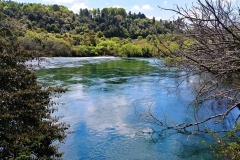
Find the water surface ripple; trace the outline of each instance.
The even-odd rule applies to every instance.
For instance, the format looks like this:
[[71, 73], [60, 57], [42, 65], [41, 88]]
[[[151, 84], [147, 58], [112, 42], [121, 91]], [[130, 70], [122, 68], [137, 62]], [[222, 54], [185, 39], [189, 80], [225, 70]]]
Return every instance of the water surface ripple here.
[[[62, 86], [68, 89], [58, 101], [65, 103], [65, 106], [59, 106], [58, 116], [65, 116], [60, 120], [70, 124], [75, 133], [69, 135], [64, 144], [62, 144], [60, 150], [65, 152], [63, 159], [70, 160], [107, 160], [162, 160], [169, 159], [173, 160], [184, 159], [199, 159], [197, 160], [213, 159], [213, 155], [206, 147], [202, 145], [202, 141], [211, 142], [209, 138], [202, 135], [192, 136], [188, 141], [186, 135], [178, 134], [171, 134], [171, 132], [165, 132], [160, 135], [143, 134], [142, 131], [146, 132], [151, 131], [151, 127], [156, 127], [142, 120], [138, 115], [146, 112], [151, 105], [152, 111], [156, 116], [160, 116], [163, 112], [168, 118], [174, 122], [187, 121], [192, 121], [192, 116], [191, 107], [188, 108], [188, 104], [193, 96], [187, 83], [182, 86], [180, 95], [170, 94], [163, 88], [161, 84], [176, 84], [179, 80], [168, 77], [172, 72], [166, 72], [166, 77], [159, 77], [159, 68], [154, 59], [132, 59], [108, 57], [101, 58], [47, 58], [48, 62], [43, 62], [41, 68], [37, 73], [39, 82], [43, 84]], [[136, 115], [135, 107], [139, 113]]]

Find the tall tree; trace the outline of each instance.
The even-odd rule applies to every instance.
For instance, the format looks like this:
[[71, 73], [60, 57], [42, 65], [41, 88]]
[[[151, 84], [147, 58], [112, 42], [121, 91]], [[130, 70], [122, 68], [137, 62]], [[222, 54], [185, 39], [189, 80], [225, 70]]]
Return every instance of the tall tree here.
[[28, 69], [24, 62], [34, 57], [33, 53], [29, 52], [18, 45], [11, 33], [8, 29], [5, 28], [0, 30], [0, 98], [0, 159], [54, 159], [62, 156], [62, 154], [58, 152], [58, 147], [52, 144], [58, 141], [62, 142], [66, 136], [65, 130], [69, 127], [63, 123], [58, 123], [58, 119], [50, 115], [57, 110], [54, 107], [54, 102], [52, 101], [50, 96], [58, 96], [58, 94], [63, 92], [63, 89], [40, 86], [37, 82], [37, 78], [34, 72]]

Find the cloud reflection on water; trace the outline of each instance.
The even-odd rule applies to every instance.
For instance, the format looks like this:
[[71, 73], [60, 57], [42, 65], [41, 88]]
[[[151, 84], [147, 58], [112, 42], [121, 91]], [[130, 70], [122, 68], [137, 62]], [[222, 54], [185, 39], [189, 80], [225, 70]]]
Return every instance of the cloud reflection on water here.
[[[87, 58], [83, 59], [79, 58], [56, 58], [51, 64], [46, 66], [50, 69], [42, 72], [42, 77], [39, 78], [42, 83], [57, 83], [65, 86], [68, 90], [58, 101], [65, 103], [65, 106], [60, 106], [56, 115], [65, 116], [60, 120], [70, 124], [75, 133], [68, 136], [65, 144], [61, 146], [61, 150], [67, 151], [63, 159], [157, 159], [185, 159], [188, 155], [183, 155], [183, 146], [186, 145], [189, 149], [189, 153], [194, 154], [189, 158], [204, 157], [190, 151], [191, 146], [194, 150], [194, 145], [186, 143], [184, 137], [186, 136], [180, 135], [157, 137], [159, 141], [155, 143], [150, 138], [151, 135], [137, 134], [143, 130], [149, 130], [149, 124], [141, 120], [134, 110], [136, 104], [138, 109], [143, 112], [148, 110], [151, 103], [157, 107], [153, 107], [153, 112], [158, 115], [161, 107], [165, 109], [166, 113], [174, 110], [173, 115], [168, 115], [178, 120], [189, 120], [187, 116], [180, 116], [183, 112], [183, 106], [187, 104], [187, 100], [177, 96], [167, 94], [159, 85], [157, 74], [152, 68], [146, 69], [149, 64], [136, 61], [131, 61], [123, 60], [124, 63], [117, 63], [105, 64], [100, 66], [96, 65], [93, 66], [85, 64], [99, 64], [113, 60], [121, 60], [113, 58]], [[171, 78], [166, 78], [165, 81], [167, 83], [171, 82]], [[154, 67], [153, 60], [149, 60]], [[56, 70], [51, 70], [51, 68], [60, 68]], [[126, 73], [121, 73], [124, 71], [130, 71]], [[57, 76], [48, 76], [53, 74]], [[125, 66], [117, 66], [122, 64]], [[135, 66], [137, 68], [130, 68]], [[183, 158], [180, 156], [187, 156]], [[46, 77], [43, 76], [45, 73]], [[85, 67], [80, 67], [82, 65]]]

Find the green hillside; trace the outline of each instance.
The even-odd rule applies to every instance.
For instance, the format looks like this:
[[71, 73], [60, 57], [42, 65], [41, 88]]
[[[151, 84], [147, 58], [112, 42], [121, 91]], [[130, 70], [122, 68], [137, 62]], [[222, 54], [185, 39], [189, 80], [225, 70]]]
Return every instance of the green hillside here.
[[152, 57], [158, 51], [153, 45], [156, 35], [161, 34], [173, 33], [175, 30], [175, 22], [164, 20], [157, 21], [154, 17], [151, 19], [147, 18], [143, 13], [127, 13], [124, 8], [106, 8], [100, 9], [98, 8], [90, 10], [86, 9], [80, 9], [78, 14], [74, 13], [64, 6], [56, 5], [45, 5], [33, 3], [17, 3], [13, 1], [0, 1], [0, 15], [1, 19], [0, 24], [1, 28], [5, 28], [10, 29], [17, 38], [21, 46], [28, 50], [36, 50], [44, 56], [101, 56], [106, 55], [136, 57]]

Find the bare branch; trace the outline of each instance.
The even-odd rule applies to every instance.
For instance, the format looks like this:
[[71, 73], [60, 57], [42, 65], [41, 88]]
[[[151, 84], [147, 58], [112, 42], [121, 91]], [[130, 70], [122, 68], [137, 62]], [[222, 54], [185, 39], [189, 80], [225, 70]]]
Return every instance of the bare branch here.
[[[180, 63], [178, 67], [179, 71], [183, 71], [185, 74], [179, 76], [182, 80], [174, 87], [178, 88], [188, 78], [192, 77], [196, 80], [195, 84], [196, 96], [192, 103], [194, 107], [194, 116], [195, 122], [190, 123], [186, 122], [181, 122], [175, 125], [164, 122], [161, 118], [166, 119], [164, 112], [162, 117], [155, 117], [149, 109], [148, 113], [144, 116], [151, 122], [167, 129], [171, 129], [179, 131], [190, 130], [191, 135], [195, 134], [195, 132], [209, 132], [200, 127], [209, 122], [217, 124], [222, 123], [231, 112], [236, 108], [240, 108], [240, 43], [240, 12], [238, 6], [234, 5], [230, 2], [225, 0], [197, 0], [197, 4], [193, 4], [190, 8], [177, 6], [173, 9], [168, 9], [160, 7], [160, 9], [174, 12], [180, 16], [175, 25], [178, 25], [179, 31], [178, 35], [174, 38], [178, 40], [178, 49], [172, 49], [159, 37], [158, 41], [162, 46], [156, 46], [162, 55], [181, 59]], [[221, 112], [209, 116], [204, 119], [199, 118], [198, 112], [204, 103], [207, 103], [211, 101], [211, 106], [209, 103], [209, 108], [216, 108], [221, 109]], [[238, 120], [239, 120], [240, 114], [234, 120], [235, 125]], [[188, 41], [192, 42], [191, 46], [185, 45]], [[227, 130], [215, 131], [218, 132], [224, 132]], [[176, 74], [175, 78], [178, 77]]]

